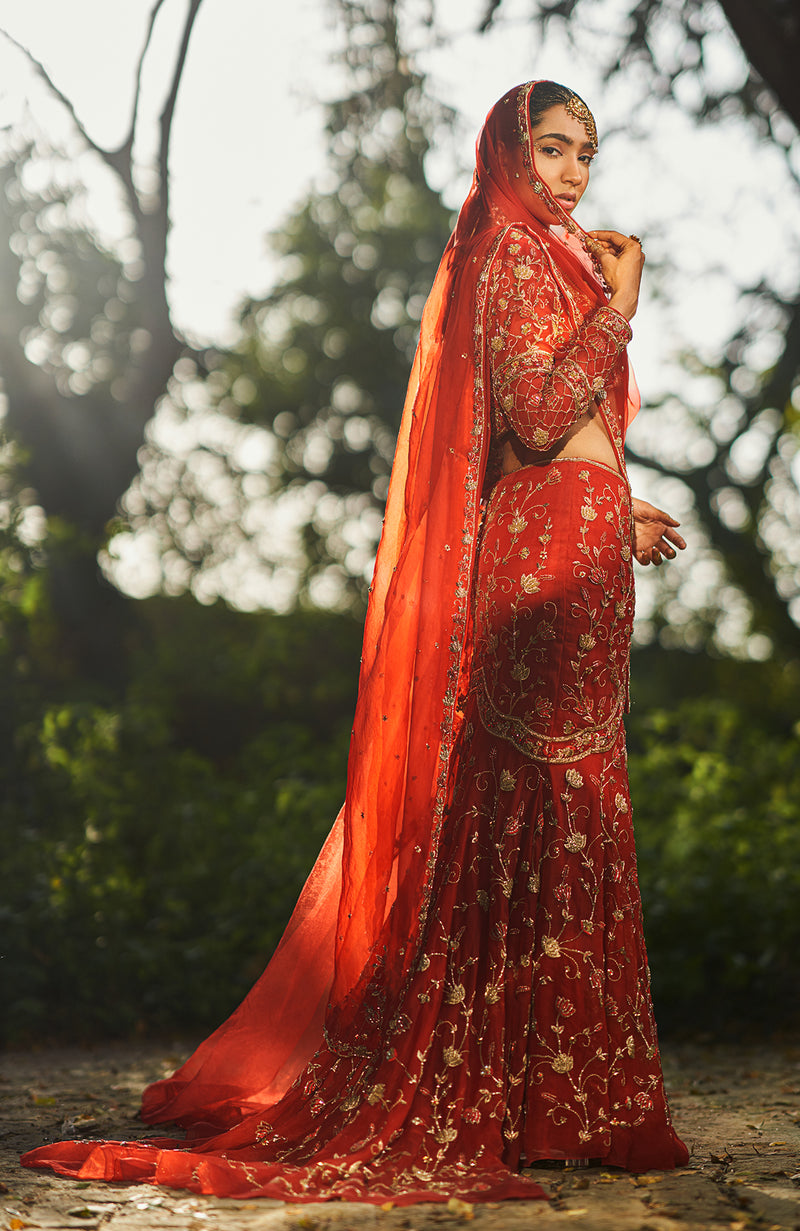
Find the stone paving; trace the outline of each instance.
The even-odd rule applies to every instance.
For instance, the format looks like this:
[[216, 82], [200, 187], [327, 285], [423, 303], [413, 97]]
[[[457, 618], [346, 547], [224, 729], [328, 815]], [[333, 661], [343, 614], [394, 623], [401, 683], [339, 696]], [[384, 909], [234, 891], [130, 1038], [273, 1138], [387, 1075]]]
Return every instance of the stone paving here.
[[136, 1108], [143, 1085], [170, 1072], [183, 1057], [183, 1048], [150, 1044], [105, 1044], [94, 1048], [5, 1053], [0, 1056], [0, 1227], [7, 1230], [80, 1228], [117, 1231], [173, 1231], [215, 1229], [222, 1231], [424, 1231], [471, 1226], [476, 1231], [546, 1230], [571, 1227], [591, 1231], [800, 1231], [800, 1049], [786, 1045], [729, 1047], [696, 1044], [664, 1047], [664, 1061], [676, 1126], [693, 1153], [688, 1167], [678, 1172], [635, 1176], [599, 1168], [561, 1171], [537, 1169], [536, 1176], [550, 1200], [473, 1206], [454, 1200], [447, 1205], [383, 1208], [343, 1203], [291, 1206], [263, 1199], [237, 1202], [147, 1186], [103, 1185], [66, 1181], [18, 1166], [20, 1151], [64, 1136], [132, 1137], [137, 1134]]

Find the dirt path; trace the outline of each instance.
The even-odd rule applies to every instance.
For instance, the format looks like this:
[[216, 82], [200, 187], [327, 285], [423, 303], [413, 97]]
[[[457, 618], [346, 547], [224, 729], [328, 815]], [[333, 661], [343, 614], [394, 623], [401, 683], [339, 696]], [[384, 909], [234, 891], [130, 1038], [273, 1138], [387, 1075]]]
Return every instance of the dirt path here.
[[681, 1172], [634, 1176], [595, 1168], [582, 1171], [536, 1171], [551, 1200], [470, 1206], [459, 1203], [384, 1210], [350, 1203], [293, 1207], [266, 1200], [235, 1202], [144, 1186], [116, 1186], [70, 1182], [20, 1168], [16, 1160], [22, 1150], [68, 1135], [113, 1137], [135, 1137], [137, 1100], [145, 1084], [170, 1072], [182, 1058], [178, 1050], [150, 1044], [0, 1055], [0, 1226], [12, 1231], [34, 1228], [111, 1228], [115, 1231], [219, 1228], [223, 1231], [350, 1231], [426, 1231], [472, 1224], [475, 1231], [505, 1231], [575, 1227], [587, 1231], [742, 1231], [800, 1231], [800, 1048], [667, 1047], [664, 1058], [676, 1126], [692, 1151], [691, 1165]]

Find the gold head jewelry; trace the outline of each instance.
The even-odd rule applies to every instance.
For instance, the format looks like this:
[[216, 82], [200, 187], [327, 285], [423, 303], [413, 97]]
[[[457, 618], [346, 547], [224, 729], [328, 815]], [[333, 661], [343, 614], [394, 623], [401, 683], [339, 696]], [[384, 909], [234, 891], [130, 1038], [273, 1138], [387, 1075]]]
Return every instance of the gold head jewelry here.
[[584, 126], [589, 142], [596, 151], [598, 147], [598, 135], [594, 117], [585, 102], [576, 94], [571, 94], [564, 106], [567, 112]]

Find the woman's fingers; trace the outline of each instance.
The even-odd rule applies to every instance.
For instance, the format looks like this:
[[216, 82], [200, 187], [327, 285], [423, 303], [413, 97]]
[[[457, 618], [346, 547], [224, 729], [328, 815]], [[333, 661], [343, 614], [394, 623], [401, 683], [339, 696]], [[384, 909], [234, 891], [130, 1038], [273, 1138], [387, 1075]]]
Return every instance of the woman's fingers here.
[[684, 550], [686, 547], [686, 542], [684, 538], [673, 529], [667, 528], [663, 533], [663, 538], [680, 550]]
[[596, 230], [588, 232], [591, 237], [604, 242], [610, 243], [619, 248], [630, 242], [630, 237], [626, 236], [619, 232], [610, 230]]

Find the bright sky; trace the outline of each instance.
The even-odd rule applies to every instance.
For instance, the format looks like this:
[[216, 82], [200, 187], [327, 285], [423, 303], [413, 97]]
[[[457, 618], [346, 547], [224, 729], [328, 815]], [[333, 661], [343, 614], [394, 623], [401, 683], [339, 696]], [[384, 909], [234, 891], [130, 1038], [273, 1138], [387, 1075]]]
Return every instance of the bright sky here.
[[[595, 67], [596, 50], [617, 26], [626, 0], [596, 0], [594, 26], [585, 23], [577, 52], [555, 32], [542, 43], [529, 18], [530, 0], [504, 0], [502, 22], [489, 38], [474, 35], [485, 0], [439, 0], [437, 11], [448, 36], [437, 47], [428, 48], [424, 29], [413, 36], [433, 90], [460, 113], [458, 131], [430, 160], [429, 175], [456, 207], [466, 190], [476, 131], [490, 104], [515, 82], [542, 75], [565, 81], [583, 95], [596, 113], [602, 148], [580, 216], [584, 226], [610, 226], [642, 235], [650, 258], [670, 260], [660, 300], [646, 302], [637, 317], [632, 352], [646, 400], [676, 387], [675, 354], [689, 343], [711, 358], [733, 331], [738, 309], [730, 278], [742, 285], [765, 277], [784, 290], [796, 284], [798, 275], [798, 195], [781, 155], [736, 121], [697, 130], [679, 110], [651, 102], [637, 107], [635, 120], [649, 132], [646, 141], [633, 143], [625, 134], [632, 122], [630, 86], [601, 84]], [[195, 28], [177, 109], [172, 152], [173, 226], [169, 251], [170, 295], [175, 323], [197, 340], [230, 340], [236, 305], [245, 294], [262, 294], [274, 273], [263, 242], [324, 169], [323, 99], [336, 91], [338, 76], [332, 61], [336, 39], [324, 0], [205, 0]], [[0, 0], [0, 25], [40, 58], [99, 143], [118, 144], [126, 130], [135, 64], [152, 0]], [[0, 39], [0, 129], [23, 122], [27, 109], [55, 143], [70, 141], [71, 124], [15, 49]], [[166, 88], [187, 0], [167, 0], [159, 19], [144, 78], [142, 138], [136, 152], [143, 166], [154, 147], [156, 119]], [[108, 175], [97, 173], [90, 158], [84, 162], [93, 217], [109, 239], [125, 231]], [[716, 83], [735, 84], [743, 74], [742, 56], [720, 21], [721, 31], [708, 50]], [[770, 359], [768, 340], [754, 362]], [[603, 144], [603, 131], [623, 129]]]
[[[320, 173], [324, 159], [322, 98], [336, 89], [337, 74], [330, 64], [336, 41], [324, 0], [205, 0], [196, 25], [177, 108], [172, 159], [174, 225], [170, 245], [171, 299], [176, 323], [196, 336], [217, 340], [227, 333], [234, 307], [242, 294], [264, 292], [272, 272], [263, 241]], [[774, 225], [775, 187], [786, 178], [776, 155], [770, 168], [769, 150], [757, 152], [769, 190], [752, 193], [753, 144], [736, 125], [723, 143], [718, 129], [697, 133], [678, 112], [660, 108], [655, 115], [653, 143], [631, 167], [629, 145], [616, 139], [597, 163], [596, 183], [582, 208], [584, 224], [609, 224], [647, 236], [655, 256], [667, 224], [683, 214], [682, 247], [692, 265], [729, 261], [735, 248], [737, 268], [746, 276], [769, 263], [762, 250]], [[485, 0], [440, 0], [438, 12], [449, 33], [445, 43], [421, 56], [435, 91], [462, 116], [457, 142], [430, 163], [431, 178], [449, 186], [447, 198], [455, 206], [463, 194], [477, 128], [489, 105], [513, 83], [539, 74], [565, 80], [591, 101], [602, 132], [625, 117], [625, 92], [600, 85], [590, 56], [577, 57], [554, 35], [541, 45], [528, 18], [529, 0], [505, 0], [503, 25], [488, 40], [474, 34]], [[0, 24], [41, 59], [92, 135], [100, 144], [117, 144], [126, 131], [134, 67], [152, 0], [0, 0]], [[67, 141], [71, 124], [14, 48], [0, 42], [0, 126], [19, 123], [27, 106], [50, 137]], [[166, 0], [146, 65], [139, 160], [144, 163], [153, 147], [157, 115], [167, 83], [186, 0]], [[112, 235], [120, 226], [107, 177], [94, 174], [92, 204], [97, 221]], [[730, 38], [719, 38], [718, 79], [736, 80], [742, 69]], [[692, 296], [691, 324], [708, 328], [708, 311], [702, 296]], [[609, 26], [621, 0], [600, 0], [598, 27]], [[753, 226], [759, 229], [758, 257], [751, 242]], [[737, 222], [750, 195], [745, 228]]]

